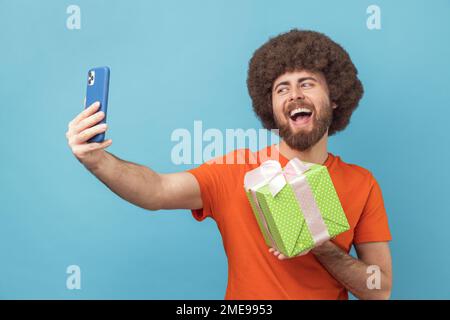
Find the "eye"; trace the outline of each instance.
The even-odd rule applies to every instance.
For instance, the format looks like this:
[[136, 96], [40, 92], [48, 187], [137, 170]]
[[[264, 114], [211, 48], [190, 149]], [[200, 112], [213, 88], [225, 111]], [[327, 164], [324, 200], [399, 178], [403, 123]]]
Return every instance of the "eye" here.
[[284, 88], [280, 88], [277, 92], [278, 93], [283, 93], [287, 92], [288, 88], [287, 90], [287, 87], [282, 87]]
[[304, 88], [309, 88], [313, 87], [313, 83], [311, 82], [305, 82], [300, 85]]

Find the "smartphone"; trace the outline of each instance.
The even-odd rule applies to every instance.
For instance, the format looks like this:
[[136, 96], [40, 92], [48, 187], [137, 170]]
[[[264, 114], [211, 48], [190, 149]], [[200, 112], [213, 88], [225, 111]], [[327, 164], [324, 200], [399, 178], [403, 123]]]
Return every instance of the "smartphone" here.
[[[89, 107], [93, 102], [100, 101], [100, 107], [97, 112], [104, 111], [105, 117], [97, 124], [106, 123], [108, 100], [109, 83], [110, 75], [110, 69], [105, 66], [103, 67], [97, 67], [93, 68], [88, 71], [87, 87], [86, 94], [85, 108]], [[103, 142], [105, 138], [105, 133], [103, 132], [96, 135], [89, 139], [88, 142]]]

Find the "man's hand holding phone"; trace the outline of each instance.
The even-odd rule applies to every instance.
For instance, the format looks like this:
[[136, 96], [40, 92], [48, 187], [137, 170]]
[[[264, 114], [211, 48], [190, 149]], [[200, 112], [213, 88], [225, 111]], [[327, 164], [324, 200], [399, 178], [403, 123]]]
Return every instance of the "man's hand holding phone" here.
[[88, 140], [94, 136], [107, 130], [107, 124], [105, 123], [98, 124], [105, 116], [104, 112], [102, 111], [97, 112], [101, 104], [97, 101], [85, 109], [72, 120], [68, 125], [68, 130], [66, 133], [66, 137], [73, 154], [87, 169], [94, 169], [99, 164], [105, 153], [104, 149], [108, 147], [112, 144], [112, 140], [109, 139], [99, 143], [95, 142], [88, 143]]

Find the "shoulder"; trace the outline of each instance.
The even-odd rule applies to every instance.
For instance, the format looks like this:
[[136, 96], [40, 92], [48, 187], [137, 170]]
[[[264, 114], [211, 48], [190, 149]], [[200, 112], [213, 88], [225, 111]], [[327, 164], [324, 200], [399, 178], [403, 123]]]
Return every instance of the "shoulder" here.
[[227, 153], [227, 154], [216, 157], [209, 160], [205, 162], [206, 165], [210, 165], [219, 166], [224, 169], [244, 169], [248, 166], [253, 166], [251, 165], [257, 166], [259, 162], [259, 152], [253, 152], [247, 148], [243, 148], [241, 149], [237, 149]]
[[212, 174], [218, 177], [229, 178], [235, 179], [242, 175], [247, 171], [252, 168], [258, 166], [257, 153], [252, 152], [248, 149], [237, 149], [222, 155], [218, 156], [205, 161], [204, 163], [197, 167], [188, 171], [192, 173], [198, 172], [202, 172]]
[[346, 173], [354, 175], [358, 177], [364, 178], [369, 177], [373, 177], [372, 173], [369, 169], [357, 164], [351, 163], [345, 161], [339, 156], [334, 156], [334, 160], [331, 166], [335, 166], [338, 170], [346, 172]]
[[332, 163], [329, 168], [330, 174], [332, 177], [334, 182], [354, 187], [369, 188], [373, 187], [373, 185], [377, 183], [375, 178], [371, 170], [360, 165], [343, 161], [340, 156], [333, 156], [335, 157]]

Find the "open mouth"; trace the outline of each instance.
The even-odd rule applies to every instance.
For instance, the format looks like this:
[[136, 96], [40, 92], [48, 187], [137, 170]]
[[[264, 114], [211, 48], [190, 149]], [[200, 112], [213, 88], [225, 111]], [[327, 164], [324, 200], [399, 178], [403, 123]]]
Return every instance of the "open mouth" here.
[[305, 125], [310, 122], [311, 118], [312, 120], [313, 111], [307, 108], [301, 107], [303, 108], [297, 108], [293, 110], [289, 113], [289, 119], [290, 117], [292, 123], [296, 126], [301, 126]]

